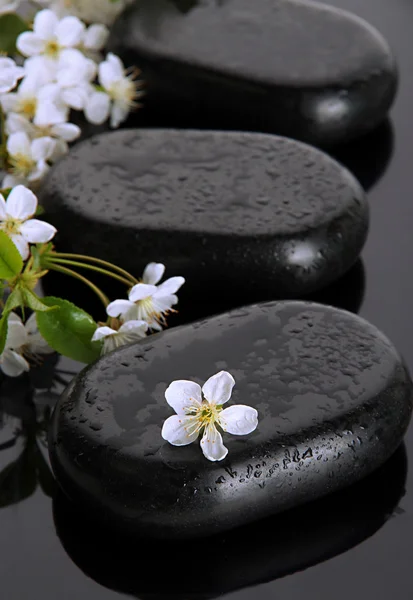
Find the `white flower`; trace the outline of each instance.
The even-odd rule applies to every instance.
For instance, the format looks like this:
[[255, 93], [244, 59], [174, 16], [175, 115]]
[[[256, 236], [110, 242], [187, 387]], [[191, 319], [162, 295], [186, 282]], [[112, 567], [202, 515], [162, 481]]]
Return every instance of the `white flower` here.
[[45, 9], [37, 13], [35, 17], [32, 32], [23, 32], [18, 36], [16, 45], [18, 50], [25, 56], [29, 57], [38, 55], [42, 55], [57, 60], [61, 52], [67, 48], [73, 48], [79, 45], [82, 41], [85, 30], [85, 25], [77, 17], [71, 16], [67, 16], [60, 20], [52, 10]]
[[0, 0], [0, 15], [12, 12], [15, 12], [19, 6], [20, 2], [20, 0], [16, 0], [12, 1], [8, 0]]
[[171, 444], [177, 446], [184, 446], [196, 441], [202, 429], [203, 435], [200, 445], [204, 455], [209, 461], [219, 461], [224, 459], [228, 453], [228, 449], [224, 446], [222, 437], [216, 426], [221, 427], [223, 431], [235, 435], [245, 435], [254, 431], [258, 424], [258, 414], [255, 408], [243, 405], [234, 405], [223, 410], [222, 407], [230, 398], [235, 381], [231, 374], [225, 371], [221, 371], [208, 379], [202, 388], [197, 383], [186, 380], [180, 380], [172, 382], [165, 392], [165, 397], [169, 405], [174, 409], [177, 414], [168, 418], [164, 423], [162, 430], [162, 437]]
[[[44, 137], [50, 137], [54, 139], [55, 143], [54, 149], [50, 157], [49, 161], [53, 163], [59, 158], [67, 153], [69, 148], [68, 143], [77, 139], [81, 135], [81, 130], [76, 124], [64, 122], [51, 125], [36, 126], [21, 114], [13, 113], [8, 113], [6, 120], [6, 131], [8, 135], [20, 132], [24, 132], [32, 139]], [[10, 176], [6, 176], [5, 180], [2, 185], [3, 188], [12, 187], [12, 185], [5, 185], [9, 182], [13, 184], [14, 178], [10, 178]]]
[[179, 301], [175, 294], [185, 282], [184, 277], [172, 277], [161, 284], [156, 286], [163, 276], [166, 267], [160, 263], [149, 263], [145, 268], [141, 282], [132, 287], [128, 294], [129, 300], [116, 300], [108, 305], [107, 310], [107, 314], [112, 317], [121, 317], [122, 321], [138, 320], [142, 320], [147, 322], [150, 328], [160, 330], [165, 323], [165, 315], [172, 311], [172, 307]]
[[92, 338], [92, 341], [98, 341], [103, 340], [102, 354], [105, 354], [119, 347], [146, 337], [146, 333], [148, 326], [145, 321], [135, 320], [137, 321], [130, 321], [122, 325], [119, 330], [115, 330], [107, 326], [97, 328]]
[[45, 6], [50, 6], [60, 17], [68, 14], [76, 16], [86, 22], [91, 23], [100, 23], [106, 25], [111, 25], [128, 4], [130, 4], [135, 0], [44, 0], [36, 0], [38, 4]]
[[60, 101], [68, 107], [78, 110], [83, 110], [87, 103], [89, 97], [94, 93], [94, 89], [91, 83], [96, 77], [97, 69], [96, 63], [92, 60], [84, 56], [79, 50], [71, 49], [62, 53], [59, 63], [56, 78], [59, 90], [60, 97]]
[[137, 106], [137, 100], [141, 94], [138, 90], [139, 85], [134, 80], [137, 72], [128, 74], [125, 70], [122, 61], [112, 53], [108, 53], [106, 60], [99, 64], [99, 81], [104, 91], [97, 91], [90, 97], [85, 108], [85, 116], [92, 124], [102, 124], [110, 116], [111, 127], [118, 127], [127, 117], [131, 109]]
[[40, 79], [33, 75], [34, 76], [26, 76], [21, 82], [17, 91], [3, 95], [1, 98], [1, 104], [3, 109], [6, 114], [12, 112], [21, 114], [28, 119], [33, 119], [36, 113], [38, 98], [38, 93], [43, 84]]
[[11, 191], [6, 201], [0, 193], [0, 229], [6, 233], [17, 247], [23, 259], [27, 259], [29, 255], [29, 243], [44, 243], [49, 241], [54, 237], [56, 230], [53, 226], [43, 221], [30, 218], [35, 214], [37, 207], [37, 198], [32, 192], [23, 186], [19, 185]]
[[16, 377], [29, 370], [30, 366], [28, 361], [32, 360], [36, 361], [39, 355], [52, 353], [53, 349], [49, 347], [37, 329], [36, 316], [34, 312], [25, 324], [25, 326], [19, 316], [12, 312], [8, 319], [8, 330], [6, 342], [4, 350], [0, 357], [0, 366], [5, 374], [12, 377]]
[[42, 137], [34, 140], [30, 140], [29, 136], [23, 132], [11, 134], [8, 138], [7, 142], [8, 164], [8, 169], [10, 176], [5, 178], [7, 183], [6, 187], [12, 187], [23, 181], [31, 182], [35, 182], [44, 177], [49, 168], [47, 162], [53, 154], [55, 143], [53, 139], [49, 137]]
[[93, 24], [88, 27], [84, 34], [81, 45], [82, 49], [88, 50], [96, 52], [102, 51], [107, 42], [109, 35], [109, 29], [105, 25], [99, 24]]
[[1, 94], [10, 92], [17, 84], [18, 81], [23, 77], [24, 77], [25, 71], [23, 67], [16, 66], [15, 62], [11, 58], [0, 56], [0, 92]]

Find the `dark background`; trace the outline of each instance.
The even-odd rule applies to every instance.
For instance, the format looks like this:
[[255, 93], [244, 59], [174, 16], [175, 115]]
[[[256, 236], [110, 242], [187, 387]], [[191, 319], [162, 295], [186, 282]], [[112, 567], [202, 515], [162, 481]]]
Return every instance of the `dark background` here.
[[[317, 507], [306, 507], [289, 516], [255, 526], [240, 533], [235, 541], [228, 537], [227, 552], [214, 555], [212, 543], [204, 553], [202, 544], [191, 542], [194, 554], [199, 553], [199, 580], [207, 580], [219, 562], [222, 573], [222, 589], [205, 589], [205, 594], [195, 595], [185, 587], [186, 563], [182, 564], [169, 594], [167, 582], [159, 580], [168, 576], [159, 561], [156, 547], [150, 549], [152, 561], [142, 561], [140, 557], [145, 548], [135, 547], [136, 557], [131, 554], [133, 569], [122, 572], [125, 556], [94, 553], [93, 540], [97, 533], [87, 522], [65, 514], [65, 505], [57, 511], [62, 529], [68, 528], [70, 543], [64, 543], [73, 557], [87, 573], [106, 585], [132, 592], [139, 598], [210, 598], [222, 591], [228, 600], [270, 599], [297, 600], [391, 599], [410, 600], [413, 595], [413, 482], [410, 469], [404, 481], [404, 458], [399, 454], [386, 469], [364, 484]], [[365, 293], [359, 313], [383, 330], [404, 356], [413, 371], [412, 311], [413, 307], [412, 259], [413, 255], [413, 151], [413, 2], [409, 0], [330, 0], [329, 4], [348, 9], [368, 20], [386, 36], [397, 56], [400, 69], [400, 89], [391, 117], [393, 140], [385, 130], [365, 141], [354, 144], [346, 152], [358, 175], [363, 174], [366, 165], [378, 171], [383, 167], [383, 157], [390, 156], [387, 165], [368, 190], [371, 209], [371, 230], [362, 256], [365, 272]], [[32, 495], [19, 503], [0, 509], [0, 597], [9, 600], [27, 600], [35, 597], [44, 600], [112, 600], [123, 596], [97, 582], [81, 570], [69, 557], [56, 533], [51, 500], [38, 487]], [[1, 445], [17, 424], [12, 417], [3, 416], [5, 423], [0, 435]], [[17, 456], [17, 447], [0, 452], [0, 470]], [[343, 293], [358, 295], [357, 278], [349, 278]], [[406, 437], [407, 456], [413, 458], [413, 432], [411, 428]], [[269, 582], [235, 591], [228, 591], [263, 579]], [[149, 587], [153, 577], [153, 592]], [[178, 591], [182, 579], [182, 594]], [[128, 576], [135, 582], [129, 585]]]

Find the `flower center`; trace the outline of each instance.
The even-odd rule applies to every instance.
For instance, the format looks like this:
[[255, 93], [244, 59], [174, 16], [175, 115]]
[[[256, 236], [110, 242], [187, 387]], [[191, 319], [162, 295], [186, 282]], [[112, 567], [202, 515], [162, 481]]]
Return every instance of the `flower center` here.
[[187, 430], [189, 435], [193, 434], [193, 433], [216, 423], [219, 422], [219, 416], [222, 410], [222, 405], [211, 404], [205, 400], [199, 405], [194, 405], [187, 408], [186, 411], [187, 416], [192, 417], [191, 422]]
[[117, 102], [122, 103], [129, 108], [135, 107], [135, 102], [139, 94], [132, 76], [129, 76], [117, 81], [109, 88], [108, 92], [113, 101]]
[[20, 227], [22, 223], [20, 220], [9, 217], [9, 218], [2, 223], [1, 222], [0, 229], [10, 236], [13, 235], [18, 235], [20, 232]]
[[31, 98], [25, 98], [20, 101], [18, 105], [18, 111], [29, 119], [33, 119], [35, 115], [36, 111], [37, 103], [35, 96]]
[[56, 58], [59, 54], [60, 50], [60, 47], [57, 41], [58, 40], [50, 40], [46, 43], [45, 50], [45, 54], [50, 57], [52, 58]]
[[35, 167], [36, 163], [31, 157], [20, 153], [18, 153], [9, 157], [9, 164], [11, 172], [16, 175], [24, 178], [28, 177]]

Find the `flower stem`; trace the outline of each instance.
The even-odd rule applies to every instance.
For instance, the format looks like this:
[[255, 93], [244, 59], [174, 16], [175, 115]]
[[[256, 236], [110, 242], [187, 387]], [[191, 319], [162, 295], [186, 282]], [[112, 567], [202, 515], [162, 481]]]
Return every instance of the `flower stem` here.
[[127, 279], [129, 279], [132, 285], [139, 283], [139, 280], [137, 279], [125, 270], [109, 262], [96, 258], [88, 256], [68, 253], [53, 252], [52, 254], [48, 255], [48, 257], [57, 257], [63, 259], [73, 259], [79, 261], [89, 262], [97, 264], [113, 270], [123, 276]]
[[6, 129], [5, 114], [0, 103], [0, 129], [1, 133], [0, 152], [0, 167], [4, 168], [6, 167], [7, 149], [7, 142]]
[[86, 269], [94, 271], [115, 279], [128, 286], [128, 288], [132, 286], [131, 281], [121, 276], [102, 268], [76, 261], [63, 259], [59, 258], [53, 258], [49, 254], [48, 261], [54, 264], [58, 264], [69, 265]]
[[53, 262], [45, 264], [45, 267], [51, 270], [65, 274], [77, 279], [81, 281], [87, 285], [91, 290], [93, 290], [102, 302], [105, 308], [105, 310], [110, 302], [107, 296], [95, 285], [86, 278], [81, 275], [75, 271], [59, 265], [55, 264]]

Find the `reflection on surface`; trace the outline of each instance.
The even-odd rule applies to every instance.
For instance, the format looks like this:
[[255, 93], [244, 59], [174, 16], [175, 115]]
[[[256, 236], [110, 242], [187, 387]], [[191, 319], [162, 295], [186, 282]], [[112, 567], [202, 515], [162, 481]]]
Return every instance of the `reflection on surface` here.
[[[98, 583], [111, 589], [143, 599], [163, 599], [214, 598], [224, 593], [276, 579], [324, 561], [350, 549], [375, 533], [393, 513], [404, 493], [407, 468], [406, 452], [403, 445], [384, 466], [361, 482], [328, 498], [225, 534], [198, 541], [186, 542], [154, 542], [133, 538], [128, 539], [106, 531], [104, 524], [90, 522], [90, 515], [83, 515], [60, 494], [54, 500], [54, 515], [57, 532], [66, 551], [79, 568]], [[202, 565], [203, 558], [210, 564], [211, 557], [217, 557], [210, 569]]]
[[19, 503], [33, 495], [39, 485], [45, 496], [52, 497], [56, 492], [55, 482], [49, 464], [47, 448], [47, 434], [51, 411], [59, 396], [59, 391], [66, 386], [71, 374], [67, 380], [55, 369], [57, 357], [51, 354], [45, 361], [41, 367], [32, 369], [30, 373], [17, 378], [0, 377], [0, 420], [0, 508]]

